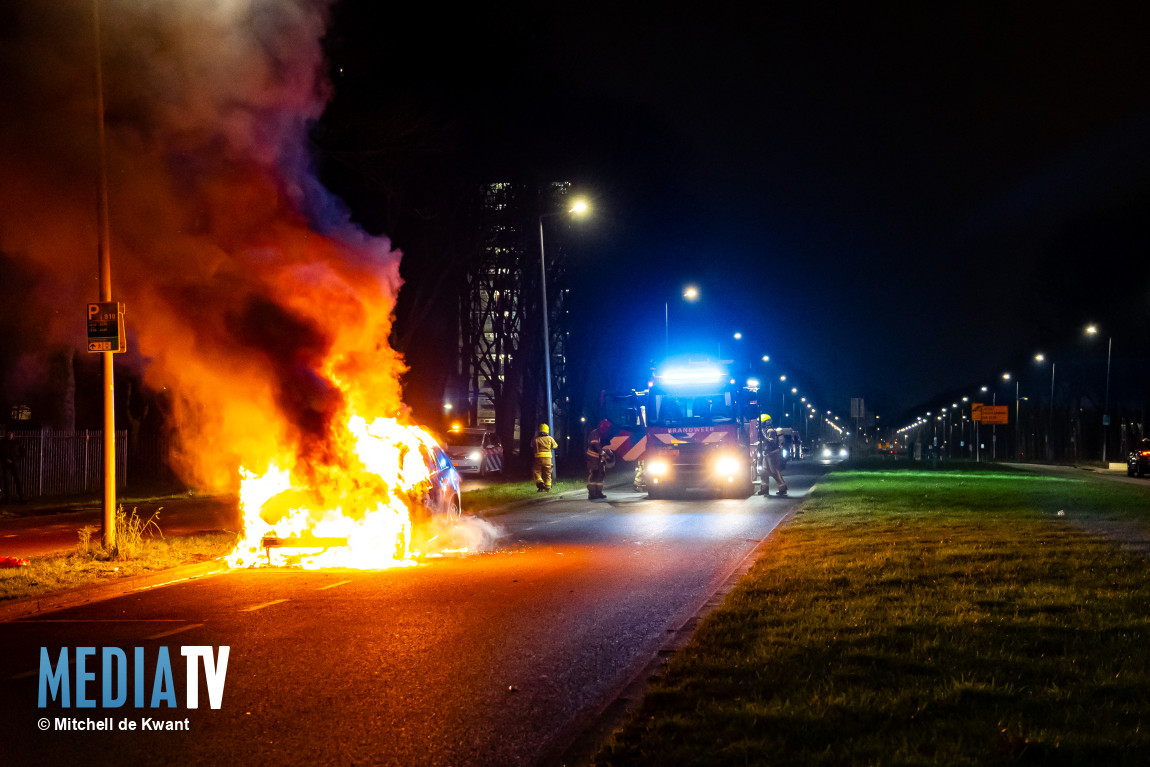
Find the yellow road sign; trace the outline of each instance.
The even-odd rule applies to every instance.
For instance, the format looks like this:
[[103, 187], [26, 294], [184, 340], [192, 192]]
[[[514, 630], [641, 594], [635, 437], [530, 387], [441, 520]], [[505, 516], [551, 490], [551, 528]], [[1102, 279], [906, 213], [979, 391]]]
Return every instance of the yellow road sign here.
[[981, 419], [982, 423], [988, 425], [1007, 424], [1009, 421], [1008, 415], [1009, 411], [1009, 406], [983, 406]]

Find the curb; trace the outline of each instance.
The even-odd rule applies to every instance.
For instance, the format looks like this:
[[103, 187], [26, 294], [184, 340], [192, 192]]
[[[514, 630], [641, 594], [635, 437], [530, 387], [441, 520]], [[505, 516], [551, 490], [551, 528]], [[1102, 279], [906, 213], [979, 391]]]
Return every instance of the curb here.
[[221, 559], [208, 562], [179, 566], [151, 573], [147, 573], [43, 595], [21, 598], [0, 604], [0, 623], [16, 621], [48, 613], [123, 596], [138, 591], [166, 586], [177, 582], [207, 577], [225, 572], [231, 569]]

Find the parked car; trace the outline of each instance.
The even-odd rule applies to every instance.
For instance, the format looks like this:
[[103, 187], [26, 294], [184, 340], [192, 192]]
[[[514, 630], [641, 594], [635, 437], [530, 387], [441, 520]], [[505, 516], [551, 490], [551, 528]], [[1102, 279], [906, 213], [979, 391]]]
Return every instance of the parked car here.
[[446, 451], [460, 475], [472, 475], [483, 477], [501, 472], [503, 467], [503, 448], [495, 432], [481, 428], [453, 428], [445, 435]]
[[1143, 477], [1150, 469], [1150, 438], [1143, 438], [1139, 443], [1136, 449], [1129, 453], [1127, 470], [1128, 476], [1132, 476]]

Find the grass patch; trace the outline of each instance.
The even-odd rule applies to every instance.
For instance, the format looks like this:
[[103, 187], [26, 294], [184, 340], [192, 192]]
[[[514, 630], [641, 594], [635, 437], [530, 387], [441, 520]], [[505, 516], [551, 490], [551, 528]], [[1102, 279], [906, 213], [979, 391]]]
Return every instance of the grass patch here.
[[226, 555], [235, 545], [236, 535], [232, 533], [209, 533], [164, 539], [158, 522], [159, 512], [146, 519], [140, 518], [134, 509], [129, 515], [121, 508], [116, 511], [115, 523], [117, 532], [115, 549], [108, 551], [92, 536], [97, 530], [89, 525], [79, 531], [76, 551], [34, 558], [28, 566], [0, 570], [0, 601], [47, 594], [63, 590], [156, 571], [182, 565], [214, 560]]
[[[462, 494], [463, 511], [473, 512], [502, 506], [519, 501], [537, 500], [545, 494], [538, 493], [533, 481], [527, 480], [491, 484], [483, 488], [471, 489]], [[550, 496], [567, 491], [586, 488], [586, 476], [575, 478], [564, 478], [553, 481]]]
[[1150, 590], [1145, 557], [1109, 544], [1089, 531], [1091, 521], [1109, 518], [1146, 521], [1146, 490], [1128, 485], [1009, 472], [948, 470], [944, 471], [838, 471], [827, 476], [737, 590], [702, 625], [690, 646], [676, 656], [632, 717], [596, 757], [595, 764], [972, 765], [997, 764], [1144, 764], [1150, 749]]

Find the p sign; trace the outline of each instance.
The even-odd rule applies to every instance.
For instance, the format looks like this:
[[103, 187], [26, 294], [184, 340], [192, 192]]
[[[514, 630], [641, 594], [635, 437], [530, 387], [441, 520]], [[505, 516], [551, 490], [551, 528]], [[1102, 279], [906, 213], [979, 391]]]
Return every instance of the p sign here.
[[126, 352], [126, 345], [124, 326], [124, 304], [116, 302], [87, 303], [87, 348], [89, 352]]

